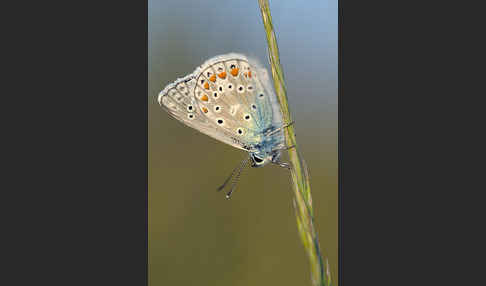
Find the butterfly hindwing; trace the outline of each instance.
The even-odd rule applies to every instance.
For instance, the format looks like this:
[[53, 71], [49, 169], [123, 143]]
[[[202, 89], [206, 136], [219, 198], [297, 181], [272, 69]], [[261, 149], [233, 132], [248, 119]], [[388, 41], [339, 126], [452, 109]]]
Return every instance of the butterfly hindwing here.
[[260, 70], [250, 64], [245, 56], [234, 54], [214, 58], [203, 64], [195, 76], [197, 83], [195, 90], [195, 95], [196, 101], [210, 122], [234, 136], [249, 145], [258, 144], [262, 139], [263, 131], [272, 124], [273, 111], [269, 99], [271, 91], [265, 89], [259, 78]]

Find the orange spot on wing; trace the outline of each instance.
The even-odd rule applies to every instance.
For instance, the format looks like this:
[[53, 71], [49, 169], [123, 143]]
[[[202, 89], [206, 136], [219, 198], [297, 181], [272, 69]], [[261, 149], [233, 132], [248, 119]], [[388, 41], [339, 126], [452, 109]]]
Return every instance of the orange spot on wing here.
[[207, 113], [208, 111], [209, 110], [205, 107], [203, 107], [201, 108], [204, 113]]
[[206, 101], [207, 103], [208, 99], [208, 96], [206, 94], [202, 94], [204, 95], [199, 98], [203, 101]]
[[239, 69], [238, 68], [234, 68], [231, 70], [231, 74], [234, 76], [237, 76], [239, 71]]
[[248, 71], [248, 77], [251, 78], [251, 71]]
[[209, 79], [210, 81], [215, 82], [216, 80], [216, 76], [214, 73]]
[[204, 84], [204, 88], [207, 89], [209, 89], [209, 85], [208, 82], [205, 82]]
[[226, 77], [226, 72], [222, 72], [218, 74], [218, 78], [219, 77], [223, 79], [227, 78]]

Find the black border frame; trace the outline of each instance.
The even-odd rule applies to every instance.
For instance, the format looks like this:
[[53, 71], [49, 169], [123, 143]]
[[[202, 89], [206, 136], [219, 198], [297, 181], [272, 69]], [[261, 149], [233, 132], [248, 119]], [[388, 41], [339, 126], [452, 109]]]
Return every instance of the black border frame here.
[[[147, 98], [143, 95], [147, 94], [147, 0], [129, 3], [85, 2], [78, 5], [35, 3], [28, 7], [17, 7], [20, 16], [14, 20], [17, 30], [5, 35], [4, 42], [12, 62], [6, 62], [12, 74], [21, 76], [6, 81], [13, 91], [4, 107], [10, 107], [8, 100], [17, 100], [20, 109], [7, 116], [4, 140], [8, 145], [5, 164], [9, 169], [4, 177], [5, 191], [20, 203], [8, 212], [10, 225], [2, 232], [12, 240], [5, 244], [15, 251], [11, 256], [5, 255], [11, 266], [22, 266], [6, 273], [16, 280], [81, 285], [147, 285]], [[420, 274], [426, 274], [430, 265], [439, 262], [427, 252], [435, 241], [417, 239], [430, 234], [429, 224], [423, 223], [435, 202], [426, 193], [431, 189], [446, 190], [450, 180], [440, 181], [436, 173], [442, 170], [429, 159], [431, 155], [420, 151], [433, 149], [433, 144], [417, 144], [428, 138], [427, 112], [422, 110], [430, 93], [445, 95], [450, 93], [449, 85], [437, 85], [441, 80], [450, 80], [434, 51], [450, 55], [460, 54], [459, 48], [443, 44], [447, 39], [433, 37], [428, 11], [437, 11], [423, 3], [405, 6], [390, 2], [350, 2], [339, 0], [339, 136], [339, 280], [341, 285], [371, 284], [375, 285], [416, 284]], [[444, 271], [456, 271], [457, 260], [449, 259], [449, 268], [442, 268], [442, 278], [451, 279]], [[434, 284], [439, 284], [440, 275], [435, 275]], [[441, 15], [448, 15], [444, 6]], [[435, 242], [446, 239], [440, 235]], [[434, 45], [434, 39], [444, 42]]]

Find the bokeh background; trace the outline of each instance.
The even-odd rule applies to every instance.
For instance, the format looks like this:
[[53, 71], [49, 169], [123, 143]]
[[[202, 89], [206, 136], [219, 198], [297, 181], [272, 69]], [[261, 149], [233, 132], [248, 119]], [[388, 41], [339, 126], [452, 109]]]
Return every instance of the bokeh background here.
[[[208, 58], [230, 52], [243, 53], [258, 59], [268, 68], [266, 40], [257, 1], [211, 1], [149, 0], [148, 46], [149, 92], [148, 96], [149, 168], [149, 285], [311, 285], [309, 263], [298, 235], [292, 203], [292, 192], [288, 170], [271, 165], [256, 169], [247, 169], [230, 201], [215, 190], [244, 156], [245, 152], [219, 142], [179, 123], [158, 106], [156, 96], [165, 85], [191, 72]], [[338, 191], [337, 187], [338, 161], [337, 157], [338, 49], [337, 0], [317, 1], [269, 1], [288, 90], [289, 104], [296, 123], [297, 141], [309, 167], [317, 228], [323, 253], [329, 259], [334, 285], [338, 285]]]

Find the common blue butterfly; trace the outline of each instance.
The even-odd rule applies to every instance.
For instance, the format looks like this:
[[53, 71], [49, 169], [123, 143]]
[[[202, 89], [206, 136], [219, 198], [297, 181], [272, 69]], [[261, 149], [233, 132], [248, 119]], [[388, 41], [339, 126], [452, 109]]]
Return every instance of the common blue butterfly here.
[[158, 97], [159, 104], [172, 116], [188, 126], [216, 139], [232, 146], [249, 152], [249, 157], [242, 161], [241, 165], [233, 170], [230, 176], [218, 190], [222, 190], [234, 176], [233, 184], [226, 196], [229, 200], [242, 171], [250, 162], [252, 167], [261, 167], [270, 162], [289, 169], [289, 164], [278, 161], [282, 151], [288, 149], [285, 144], [283, 129], [290, 124], [284, 125], [281, 112], [267, 72], [257, 61], [248, 59], [245, 55], [231, 53], [214, 57], [208, 60], [200, 66], [192, 73], [166, 86], [160, 93]]

